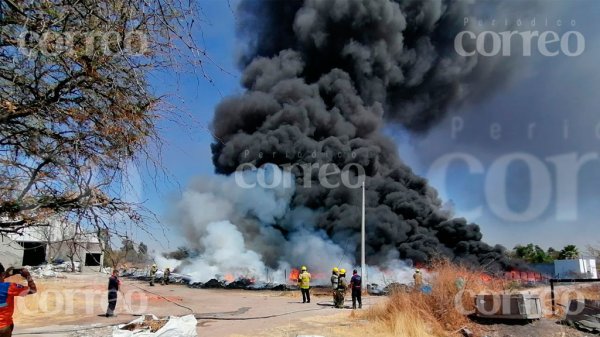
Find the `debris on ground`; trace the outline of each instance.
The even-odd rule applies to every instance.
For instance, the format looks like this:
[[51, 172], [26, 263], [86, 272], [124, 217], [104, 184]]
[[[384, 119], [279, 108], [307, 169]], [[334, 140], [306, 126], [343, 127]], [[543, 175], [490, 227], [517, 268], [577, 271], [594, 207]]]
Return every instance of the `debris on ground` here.
[[460, 333], [465, 337], [473, 337], [474, 335], [474, 333], [469, 329], [465, 327], [464, 327], [460, 329]]
[[66, 268], [61, 265], [55, 265], [48, 264], [35, 267], [25, 267], [30, 270], [32, 275], [37, 278], [67, 278], [62, 272], [66, 271]]
[[[121, 276], [135, 279], [143, 281], [149, 282], [151, 278], [147, 269], [130, 268], [121, 272]], [[187, 275], [171, 272], [169, 276], [169, 284], [187, 284], [189, 285], [191, 281], [191, 276]], [[159, 281], [163, 279], [164, 273], [162, 270], [158, 270], [155, 275], [155, 280], [159, 280]]]
[[286, 291], [290, 289], [284, 284], [278, 284], [280, 285], [276, 285], [271, 288], [271, 290], [276, 291]]
[[119, 329], [124, 330], [132, 331], [141, 330], [145, 330], [149, 329], [152, 333], [156, 332], [166, 325], [168, 319], [155, 319], [149, 315], [145, 315], [143, 322], [133, 322], [125, 325]]
[[211, 279], [202, 285], [202, 288], [208, 289], [215, 288], [223, 288], [225, 283], [216, 279]]
[[576, 328], [580, 330], [596, 334], [600, 334], [600, 301], [584, 299], [583, 301], [579, 300], [571, 300], [563, 323]]
[[373, 283], [368, 285], [367, 290], [370, 295], [381, 296], [386, 296], [392, 293], [397, 292], [411, 292], [412, 287], [406, 284], [399, 283], [393, 282], [382, 288], [379, 284]]
[[112, 337], [196, 337], [197, 335], [196, 329], [197, 321], [193, 314], [181, 317], [172, 316], [165, 318], [159, 318], [153, 315], [143, 315], [143, 316], [127, 324], [113, 328]]

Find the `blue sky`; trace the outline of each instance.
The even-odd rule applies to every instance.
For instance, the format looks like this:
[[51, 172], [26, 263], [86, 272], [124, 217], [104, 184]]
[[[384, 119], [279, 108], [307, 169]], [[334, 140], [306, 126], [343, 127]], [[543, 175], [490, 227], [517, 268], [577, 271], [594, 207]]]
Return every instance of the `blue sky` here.
[[[445, 154], [457, 152], [466, 153], [480, 160], [485, 169], [483, 174], [470, 174], [462, 162], [453, 162], [447, 180], [441, 187], [443, 200], [453, 203], [456, 216], [467, 215], [474, 207], [483, 206], [482, 214], [471, 220], [481, 225], [485, 241], [513, 247], [517, 243], [532, 243], [559, 248], [572, 242], [581, 246], [597, 243], [598, 226], [595, 221], [600, 215], [600, 169], [598, 162], [591, 162], [582, 168], [578, 184], [579, 189], [578, 216], [576, 220], [562, 221], [556, 218], [557, 187], [554, 167], [544, 158], [569, 153], [583, 154], [598, 152], [600, 141], [594, 134], [596, 124], [600, 123], [600, 106], [598, 61], [600, 54], [600, 40], [597, 36], [599, 26], [597, 19], [600, 15], [600, 3], [589, 0], [566, 3], [548, 2], [534, 13], [539, 23], [549, 19], [577, 20], [576, 29], [586, 37], [586, 49], [583, 55], [576, 57], [547, 57], [535, 56], [522, 58], [519, 73], [509, 85], [497, 91], [493, 97], [473, 105], [460, 107], [450, 113], [446, 119], [427, 134], [416, 136], [406, 134], [392, 125], [387, 131], [397, 142], [401, 157], [419, 174], [425, 176], [433, 162]], [[144, 181], [142, 199], [147, 200], [146, 205], [164, 220], [164, 225], [169, 228], [168, 215], [173, 202], [192, 177], [213, 175], [210, 146], [213, 140], [208, 130], [216, 105], [223, 97], [241, 92], [236, 57], [240, 49], [235, 36], [235, 17], [233, 11], [238, 1], [209, 0], [201, 3], [205, 20], [201, 25], [203, 34], [198, 34], [199, 41], [203, 41], [212, 61], [206, 63], [205, 70], [214, 83], [185, 71], [177, 76], [170, 74], [159, 74], [151, 81], [157, 93], [170, 93], [170, 102], [192, 116], [184, 125], [162, 122], [160, 126], [165, 143], [163, 150], [163, 163], [173, 180], [169, 182], [159, 181], [157, 190], [153, 187], [149, 176], [145, 174], [140, 178]], [[492, 212], [485, 200], [484, 190], [490, 166], [502, 156], [516, 152], [529, 154], [543, 162], [552, 178], [551, 201], [543, 213], [534, 219], [526, 222], [506, 221]], [[506, 183], [508, 205], [516, 211], [525, 209], [530, 201], [529, 184], [531, 180], [527, 167], [517, 161], [509, 167], [507, 180], [487, 182], [494, 188]], [[147, 243], [156, 249], [173, 249], [184, 243], [180, 234], [169, 230], [164, 240], [162, 230], [155, 227], [152, 231], [156, 240], [144, 233], [136, 232], [136, 239]], [[458, 115], [465, 121], [465, 130], [455, 139], [450, 138], [452, 119]], [[501, 124], [503, 132], [500, 140], [490, 139], [489, 130], [493, 123]], [[530, 123], [536, 123], [536, 137], [528, 139], [527, 128]], [[567, 139], [560, 136], [566, 120], [569, 126], [570, 133]], [[564, 27], [538, 27], [564, 32]]]
[[[203, 21], [198, 27], [202, 30], [196, 32], [198, 42], [203, 44], [210, 58], [206, 60], [204, 70], [212, 83], [200, 74], [192, 74], [188, 68], [178, 73], [159, 73], [152, 78], [152, 85], [157, 93], [170, 95], [168, 101], [179, 109], [183, 118], [184, 124], [175, 123], [165, 120], [159, 124], [160, 132], [164, 142], [162, 150], [162, 161], [167, 173], [166, 179], [159, 178], [155, 188], [153, 178], [143, 169], [139, 170], [142, 175], [142, 200], [146, 200], [145, 205], [160, 217], [164, 225], [168, 227], [168, 215], [172, 205], [191, 178], [200, 175], [211, 176], [214, 171], [211, 159], [210, 145], [213, 139], [209, 129], [215, 105], [226, 96], [242, 91], [239, 85], [239, 70], [236, 64], [237, 42], [235, 36], [235, 18], [232, 9], [238, 1], [231, 1], [231, 8], [227, 1], [210, 0], [201, 2]], [[182, 244], [180, 234], [169, 231], [165, 240], [162, 228], [153, 224], [151, 232], [156, 238], [151, 238], [148, 234], [141, 231], [135, 231], [136, 241], [142, 241], [157, 249], [174, 249]]]

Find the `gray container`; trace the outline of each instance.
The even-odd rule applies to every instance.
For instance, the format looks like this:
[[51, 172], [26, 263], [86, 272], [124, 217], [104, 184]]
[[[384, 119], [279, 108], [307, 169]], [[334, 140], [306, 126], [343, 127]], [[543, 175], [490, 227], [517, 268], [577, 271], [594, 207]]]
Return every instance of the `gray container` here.
[[499, 294], [493, 295], [486, 294], [475, 296], [476, 316], [485, 318], [506, 319], [517, 319], [529, 320], [542, 318], [542, 307], [539, 295], [525, 294]]

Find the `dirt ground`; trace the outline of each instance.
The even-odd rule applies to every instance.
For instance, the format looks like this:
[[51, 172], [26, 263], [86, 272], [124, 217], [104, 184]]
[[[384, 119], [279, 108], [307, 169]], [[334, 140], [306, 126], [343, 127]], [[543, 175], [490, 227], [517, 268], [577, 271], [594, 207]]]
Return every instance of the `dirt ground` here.
[[[331, 299], [326, 290], [315, 289], [311, 304], [303, 304], [299, 292], [225, 290], [215, 289], [194, 289], [180, 285], [158, 286], [152, 287], [143, 282], [124, 279], [117, 307], [117, 316], [110, 318], [103, 317], [107, 303], [106, 296], [107, 276], [100, 274], [74, 274], [65, 279], [50, 279], [38, 280], [38, 294], [18, 300], [16, 306], [14, 336], [83, 337], [109, 337], [115, 325], [129, 322], [142, 314], [154, 314], [158, 316], [181, 316], [194, 313], [198, 319], [198, 336], [263, 337], [295, 337], [301, 335], [335, 337], [353, 337], [364, 336], [369, 329], [369, 323], [361, 318], [361, 314], [350, 309], [342, 310], [333, 308]], [[546, 318], [529, 324], [515, 322], [479, 321], [478, 325], [487, 337], [523, 337], [527, 336], [560, 337], [582, 337], [586, 335], [568, 327], [556, 324], [557, 319]], [[386, 297], [364, 297], [364, 310], [384, 301]]]
[[[100, 316], [105, 312], [107, 304], [106, 296], [107, 276], [100, 274], [74, 274], [65, 279], [46, 279], [36, 280], [38, 287], [38, 294], [18, 300], [16, 304], [15, 321], [15, 336], [44, 336], [59, 337], [84, 336], [88, 337], [109, 336], [112, 326], [130, 321], [142, 314], [153, 314], [157, 316], [181, 316], [194, 313], [198, 319], [198, 336], [295, 336], [299, 334], [322, 334], [325, 325], [342, 326], [352, 311], [332, 308], [330, 296], [323, 291], [316, 291], [310, 304], [303, 304], [299, 292], [227, 290], [213, 289], [194, 289], [179, 285], [157, 286], [151, 287], [146, 283], [134, 280], [124, 279], [117, 306], [116, 317], [108, 318]], [[363, 307], [366, 308], [384, 298], [370, 297], [364, 299]], [[8, 281], [18, 282], [18, 279]]]

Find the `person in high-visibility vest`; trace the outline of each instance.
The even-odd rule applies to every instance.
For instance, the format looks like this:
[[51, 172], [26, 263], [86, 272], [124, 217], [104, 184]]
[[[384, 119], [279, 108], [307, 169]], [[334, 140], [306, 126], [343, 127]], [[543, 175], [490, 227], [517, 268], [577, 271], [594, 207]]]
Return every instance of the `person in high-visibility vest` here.
[[303, 299], [303, 303], [310, 303], [310, 281], [311, 277], [310, 273], [308, 273], [306, 266], [302, 266], [301, 268], [301, 272], [299, 275], [298, 280], [298, 284], [300, 288], [302, 295]]

